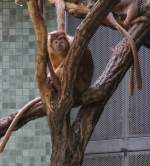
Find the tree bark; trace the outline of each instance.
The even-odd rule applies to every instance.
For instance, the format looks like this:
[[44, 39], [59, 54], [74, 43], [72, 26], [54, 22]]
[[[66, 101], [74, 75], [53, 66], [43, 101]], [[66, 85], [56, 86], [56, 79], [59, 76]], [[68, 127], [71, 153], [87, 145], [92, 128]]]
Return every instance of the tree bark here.
[[[70, 121], [70, 112], [74, 102], [73, 95], [73, 91], [74, 83], [76, 78], [79, 65], [84, 49], [87, 45], [92, 36], [95, 32], [99, 25], [100, 24], [96, 20], [102, 21], [108, 13], [117, 2], [118, 1], [112, 1], [108, 0], [104, 2], [105, 1], [97, 1], [94, 7], [89, 13], [86, 18], [80, 25], [75, 36], [74, 41], [70, 49], [67, 57], [64, 63], [63, 78], [61, 84], [61, 92], [60, 96], [55, 96], [58, 95], [53, 93], [54, 89], [48, 89], [46, 85], [45, 76], [41, 76], [41, 73], [45, 73], [45, 69], [44, 67], [46, 56], [43, 48], [45, 48], [45, 34], [41, 35], [38, 30], [40, 25], [42, 32], [46, 32], [43, 22], [43, 20], [38, 12], [38, 9], [35, 1], [30, 0], [27, 4], [34, 26], [37, 38], [40, 41], [36, 44], [40, 44], [37, 51], [37, 66], [36, 70], [37, 74], [36, 76], [41, 96], [46, 106], [47, 113], [50, 130], [51, 132], [52, 147], [51, 166], [62, 166], [71, 165], [69, 166], [81, 165], [85, 148], [84, 144], [80, 140], [84, 137], [81, 135], [76, 136], [71, 126]], [[81, 40], [85, 38], [87, 40]]]
[[[19, 120], [14, 130], [14, 131], [19, 129], [29, 122], [36, 119], [41, 118], [45, 116], [46, 116], [46, 111], [43, 104], [39, 101], [38, 103], [32, 105], [30, 109], [27, 110], [25, 114], [23, 114], [21, 118]], [[0, 119], [0, 139], [5, 134], [8, 128], [12, 122], [19, 111], [14, 113], [13, 113], [9, 115], [6, 117]]]
[[[47, 32], [44, 20], [40, 12], [38, 4], [38, 0], [28, 0], [27, 2], [28, 10], [32, 20], [35, 30], [37, 47], [36, 64], [36, 78], [42, 101], [42, 103], [38, 103], [31, 108], [20, 120], [16, 128], [18, 128], [33, 118], [36, 118], [47, 115], [51, 133], [52, 145], [51, 166], [80, 166], [82, 163], [85, 149], [96, 124], [108, 100], [116, 89], [128, 69], [131, 65], [133, 60], [131, 54], [127, 41], [124, 39], [115, 47], [113, 54], [103, 73], [95, 83], [83, 94], [81, 99], [82, 103], [82, 106], [73, 124], [70, 123], [70, 113], [73, 106], [73, 90], [74, 82], [76, 78], [79, 65], [83, 52], [83, 48], [85, 48], [98, 27], [100, 22], [102, 22], [105, 17], [119, 0], [108, 0], [102, 1], [98, 0], [97, 2], [80, 25], [77, 30], [74, 41], [71, 47], [65, 62], [63, 74], [63, 80], [61, 83], [61, 94], [58, 95], [53, 87], [47, 85], [46, 76], [47, 54]], [[143, 40], [150, 29], [150, 23], [139, 23], [138, 25], [134, 25], [131, 30], [131, 35], [136, 42], [138, 48], [139, 48]], [[11, 117], [0, 120], [0, 126], [2, 129], [0, 136], [2, 136], [15, 115], [13, 113]]]

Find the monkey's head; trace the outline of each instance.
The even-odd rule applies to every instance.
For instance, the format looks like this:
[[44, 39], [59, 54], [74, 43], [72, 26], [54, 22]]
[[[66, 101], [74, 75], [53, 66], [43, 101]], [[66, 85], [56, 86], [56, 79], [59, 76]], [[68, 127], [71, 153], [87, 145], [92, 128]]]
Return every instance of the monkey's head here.
[[67, 37], [65, 32], [61, 31], [53, 31], [55, 32], [50, 32], [48, 35], [48, 48], [50, 48], [50, 51], [55, 53], [56, 54], [61, 56], [63, 55], [67, 55], [68, 51], [70, 47], [70, 45]]

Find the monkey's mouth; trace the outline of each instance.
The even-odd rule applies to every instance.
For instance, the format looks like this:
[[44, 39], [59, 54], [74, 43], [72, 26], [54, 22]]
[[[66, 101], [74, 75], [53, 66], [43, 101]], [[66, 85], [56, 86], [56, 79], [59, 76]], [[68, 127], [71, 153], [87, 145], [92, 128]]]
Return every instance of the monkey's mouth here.
[[62, 53], [64, 50], [63, 46], [59, 46], [57, 49], [58, 54], [59, 53]]

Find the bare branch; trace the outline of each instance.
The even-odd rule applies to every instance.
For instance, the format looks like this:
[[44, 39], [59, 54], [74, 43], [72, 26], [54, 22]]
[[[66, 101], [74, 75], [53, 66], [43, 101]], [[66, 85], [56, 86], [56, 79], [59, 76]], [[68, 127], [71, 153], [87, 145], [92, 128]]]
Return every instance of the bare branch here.
[[[33, 106], [25, 112], [19, 120], [17, 124], [16, 125], [15, 130], [17, 130], [22, 127], [27, 123], [33, 120], [44, 117], [46, 115], [46, 111], [42, 103], [40, 102], [42, 101], [37, 102], [39, 103], [33, 104]], [[15, 117], [18, 113], [17, 111], [16, 113], [12, 113], [12, 114], [4, 118], [1, 118], [0, 121], [0, 139], [5, 134], [12, 121], [13, 121]]]
[[[103, 85], [107, 84], [111, 84], [113, 80], [115, 80], [116, 73], [115, 72], [120, 70], [119, 66], [116, 65], [116, 68], [112, 67], [113, 63], [112, 61], [113, 57], [120, 57], [121, 53], [121, 47], [126, 47], [124, 44], [124, 42], [120, 43], [116, 46], [116, 50], [119, 46], [120, 48], [120, 52], [117, 50], [113, 53], [112, 58], [108, 63], [106, 67], [106, 68], [102, 74], [88, 90], [83, 94], [81, 99], [82, 103], [86, 103], [91, 104], [89, 103], [100, 102], [107, 94], [103, 91], [106, 91], [103, 89], [108, 88]], [[139, 24], [133, 27], [131, 31], [132, 36], [135, 38], [137, 44], [136, 44], [138, 48], [142, 45], [150, 31], [149, 25], [150, 23], [144, 23], [146, 24], [141, 23], [143, 24]], [[132, 62], [132, 56], [129, 56], [129, 60], [131, 59]], [[117, 62], [116, 58], [115, 60], [114, 58], [114, 63]], [[121, 65], [123, 62], [123, 60], [121, 60]], [[111, 73], [110, 71], [112, 70], [113, 72]], [[109, 75], [108, 76], [108, 77], [105, 76]], [[111, 79], [111, 83], [110, 81]], [[107, 92], [107, 89], [106, 90]]]
[[[89, 103], [91, 100], [91, 104], [89, 104], [83, 105], [79, 112], [79, 113], [76, 120], [73, 125], [74, 130], [75, 134], [80, 140], [83, 144], [85, 147], [87, 143], [97, 122], [103, 111], [106, 103], [112, 95], [113, 93], [117, 88], [122, 79], [127, 71], [131, 65], [133, 60], [131, 54], [127, 41], [124, 38], [114, 49], [113, 54], [105, 69], [103, 73], [99, 78], [93, 85], [90, 90], [86, 92], [83, 96], [83, 102], [85, 103]], [[150, 22], [149, 24], [145, 23], [140, 23], [142, 24], [133, 26], [132, 30], [130, 31], [132, 36], [135, 40], [138, 48], [142, 44], [141, 42], [146, 36], [150, 29]]]
[[[103, 20], [103, 19], [107, 14], [111, 8], [113, 6], [109, 3], [112, 2], [109, 0], [107, 4], [105, 0], [104, 4], [99, 1], [98, 2], [95, 6], [95, 8], [93, 9], [82, 23], [78, 30], [74, 44], [71, 50], [69, 55], [73, 54], [75, 55], [76, 56], [69, 56], [68, 61], [70, 57], [71, 61], [74, 70], [75, 67], [76, 69], [71, 73], [73, 78], [75, 79], [74, 73], [73, 72], [76, 72], [77, 69], [76, 64], [79, 63], [80, 58], [80, 51], [82, 55], [82, 48], [83, 47], [87, 44], [97, 28], [99, 23], [93, 21], [97, 19], [99, 20], [98, 22]], [[37, 40], [37, 49], [38, 47], [37, 54], [37, 79], [40, 91], [46, 93], [50, 92], [49, 91], [46, 86], [45, 83], [46, 75], [46, 70], [45, 66], [46, 62], [46, 47], [45, 49], [47, 39], [46, 32], [46, 30], [42, 16], [37, 12], [38, 8], [37, 3], [36, 1], [31, 0], [27, 2], [29, 12], [33, 22], [36, 34]], [[62, 110], [66, 110], [66, 109], [70, 110], [72, 106], [70, 105], [70, 109], [67, 108], [68, 104], [65, 103], [67, 102], [62, 102], [61, 105]], [[72, 86], [72, 80], [70, 76], [69, 81], [66, 79], [64, 80], [67, 80], [69, 86]], [[45, 103], [49, 103], [49, 95], [44, 94], [43, 97], [47, 96], [47, 102]], [[64, 76], [70, 73], [71, 70], [69, 68], [69, 72], [64, 73]], [[66, 95], [67, 97], [68, 92], [66, 92], [66, 94], [64, 90], [64, 97]], [[91, 29], [89, 33], [89, 29], [85, 28], [86, 26], [90, 28]], [[79, 45], [81, 45], [81, 48], [78, 49], [78, 44]], [[91, 21], [90, 17], [94, 18], [96, 18]], [[74, 53], [74, 49], [78, 51]], [[116, 4], [113, 0], [113, 5], [115, 4]], [[71, 63], [67, 62], [66, 60], [66, 64]], [[82, 39], [84, 39], [84, 42], [82, 42]], [[107, 12], [104, 11], [106, 10]], [[94, 14], [97, 13], [99, 14]], [[93, 28], [90, 27], [95, 27]], [[71, 64], [70, 67], [71, 69]]]
[[78, 4], [78, 5], [74, 3], [66, 2], [66, 9], [68, 12], [76, 17], [80, 18], [84, 18], [87, 14], [89, 11], [89, 10], [86, 6]]
[[77, 29], [73, 43], [70, 49], [67, 57], [65, 62], [64, 69], [63, 77], [65, 81], [64, 82], [62, 86], [63, 86], [62, 90], [63, 88], [61, 99], [61, 103], [63, 103], [66, 98], [71, 98], [72, 95], [71, 94], [73, 87], [75, 79], [76, 79], [77, 71], [81, 59], [85, 48], [98, 27], [99, 27], [99, 23], [102, 22], [105, 17], [110, 11], [113, 7], [119, 1], [117, 0], [111, 2], [111, 0], [106, 1], [102, 1], [98, 0], [97, 2], [92, 9], [81, 23]]
[[47, 61], [47, 32], [44, 20], [41, 13], [40, 12], [38, 4], [38, 0], [29, 0], [28, 2], [27, 0], [27, 5], [30, 16], [33, 23], [34, 28], [36, 36], [37, 51], [36, 62], [36, 77], [38, 85], [39, 91], [40, 89], [40, 94], [42, 97], [43, 103], [47, 103], [49, 102], [45, 102], [49, 100], [50, 92], [48, 87], [46, 83], [47, 75], [46, 71]]
[[[85, 5], [81, 4], [80, 3], [80, 2], [77, 4], [73, 2], [67, 2], [66, 0], [65, 5], [65, 10], [71, 14], [79, 18], [84, 18], [87, 14], [89, 11], [89, 10]], [[48, 0], [50, 4], [55, 5], [56, 0]]]

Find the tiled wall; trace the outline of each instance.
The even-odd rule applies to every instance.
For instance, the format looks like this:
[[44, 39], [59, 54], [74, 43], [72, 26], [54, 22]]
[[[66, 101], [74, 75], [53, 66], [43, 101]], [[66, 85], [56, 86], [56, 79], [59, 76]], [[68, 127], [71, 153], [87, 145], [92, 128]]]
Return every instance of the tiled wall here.
[[[17, 110], [30, 100], [37, 96], [38, 92], [37, 93], [34, 73], [35, 57], [35, 38], [34, 33], [30, 19], [27, 12], [26, 7], [15, 6], [14, 0], [0, 0], [0, 79], [0, 117], [3, 117]], [[49, 164], [50, 143], [50, 139], [49, 130], [47, 126], [47, 118], [43, 118], [29, 123], [26, 126], [14, 133], [6, 147], [5, 152], [1, 155], [0, 153], [0, 166], [48, 166]], [[47, 4], [46, 6], [46, 17], [49, 31], [54, 30], [56, 25], [55, 22], [55, 15], [54, 8], [50, 8]]]

